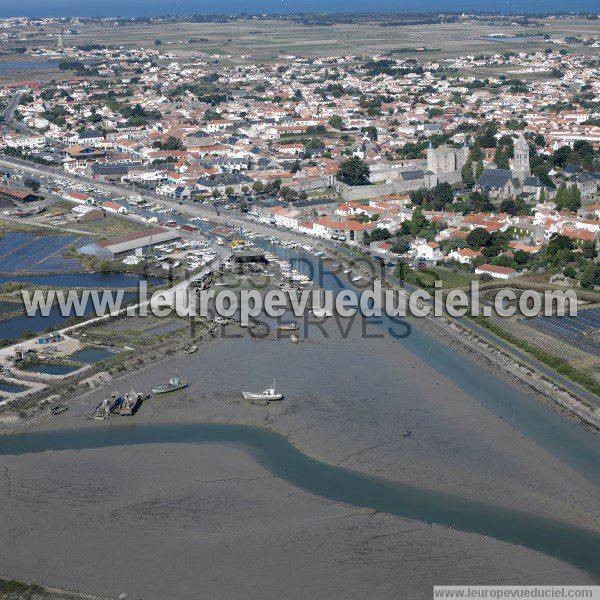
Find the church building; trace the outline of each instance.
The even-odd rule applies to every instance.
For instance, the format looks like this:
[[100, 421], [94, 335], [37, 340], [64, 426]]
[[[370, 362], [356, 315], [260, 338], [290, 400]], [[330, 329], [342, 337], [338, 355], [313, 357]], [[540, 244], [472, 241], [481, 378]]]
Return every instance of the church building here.
[[523, 135], [519, 135], [514, 144], [513, 170], [506, 169], [490, 168], [485, 169], [473, 188], [481, 192], [487, 192], [491, 198], [497, 198], [501, 199], [514, 197], [525, 193], [539, 199], [543, 186], [538, 178], [531, 175], [529, 157], [529, 146]]

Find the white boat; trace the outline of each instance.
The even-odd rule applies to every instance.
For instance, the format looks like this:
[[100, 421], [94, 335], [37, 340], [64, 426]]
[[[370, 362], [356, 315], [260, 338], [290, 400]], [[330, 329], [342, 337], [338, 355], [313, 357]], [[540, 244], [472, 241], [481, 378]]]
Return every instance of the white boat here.
[[360, 276], [355, 276], [351, 278], [351, 280], [352, 282], [356, 282], [361, 280], [365, 277], [358, 275]]
[[169, 382], [165, 384], [157, 385], [152, 387], [152, 393], [157, 394], [162, 394], [171, 392], [183, 389], [189, 386], [187, 380], [180, 379], [178, 375], [169, 380]]
[[272, 387], [266, 389], [259, 393], [250, 392], [242, 391], [243, 398], [254, 404], [259, 404], [263, 405], [267, 404], [271, 401], [283, 400], [283, 393], [276, 393], [276, 383], [274, 378]]

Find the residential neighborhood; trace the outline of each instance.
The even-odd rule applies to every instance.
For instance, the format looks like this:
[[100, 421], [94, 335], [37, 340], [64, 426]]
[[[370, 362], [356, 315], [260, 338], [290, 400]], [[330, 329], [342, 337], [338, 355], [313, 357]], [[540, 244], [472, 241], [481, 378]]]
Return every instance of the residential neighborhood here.
[[[217, 72], [206, 59], [180, 60], [164, 46], [133, 49], [72, 45], [63, 36], [61, 45], [32, 50], [32, 57], [57, 60], [66, 77], [42, 83], [26, 81], [1, 88], [0, 101], [19, 95], [12, 119], [19, 127], [5, 130], [0, 142], [6, 155], [51, 166], [68, 174], [114, 183], [184, 202], [205, 204], [219, 210], [237, 210], [252, 219], [327, 240], [374, 249], [393, 260], [423, 261], [429, 265], [446, 264], [473, 271], [487, 263], [521, 272], [549, 270], [545, 250], [552, 237], [560, 237], [570, 255], [561, 265], [575, 285], [598, 287], [597, 249], [599, 232], [600, 140], [598, 63], [586, 55], [566, 51], [558, 39], [542, 51], [458, 57], [432, 61], [397, 58], [392, 54], [335, 56], [312, 59], [291, 55], [259, 67], [251, 63], [221, 64]], [[34, 193], [5, 180], [2, 195], [5, 205]], [[66, 186], [58, 193], [71, 202], [94, 204], [93, 194]], [[468, 71], [484, 67], [501, 68], [512, 75], [477, 80]], [[98, 203], [102, 211], [127, 212], [127, 206], [111, 200]], [[487, 243], [468, 233], [481, 229], [494, 238], [494, 244]], [[538, 72], [536, 79], [519, 79], [520, 73]], [[581, 42], [593, 47], [599, 40], [591, 37]], [[567, 105], [562, 101], [567, 91], [574, 100]]]

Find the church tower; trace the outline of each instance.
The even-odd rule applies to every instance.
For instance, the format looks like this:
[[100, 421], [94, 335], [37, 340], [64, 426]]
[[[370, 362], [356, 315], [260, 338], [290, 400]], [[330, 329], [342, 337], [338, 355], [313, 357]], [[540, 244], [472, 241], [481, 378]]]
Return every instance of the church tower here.
[[438, 172], [438, 166], [436, 150], [435, 150], [431, 141], [430, 140], [427, 150], [427, 170], [432, 172], [434, 174]]
[[526, 177], [530, 176], [529, 149], [528, 143], [522, 135], [520, 135], [514, 143], [514, 165], [513, 173], [522, 183]]

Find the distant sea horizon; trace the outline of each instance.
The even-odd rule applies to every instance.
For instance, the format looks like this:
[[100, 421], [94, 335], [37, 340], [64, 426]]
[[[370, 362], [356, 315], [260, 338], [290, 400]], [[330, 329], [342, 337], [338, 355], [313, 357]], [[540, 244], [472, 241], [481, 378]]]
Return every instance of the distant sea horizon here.
[[373, 0], [370, 4], [357, 0], [224, 0], [217, 2], [203, 0], [22, 0], [16, 3], [0, 2], [0, 18], [21, 16], [32, 17], [153, 17], [167, 15], [184, 16], [194, 14], [271, 14], [278, 15], [290, 13], [405, 13], [474, 12], [513, 14], [517, 13], [540, 14], [552, 12], [599, 12], [598, 0], [571, 0], [567, 7], [563, 0], [539, 0], [533, 4], [530, 0], [409, 0], [400, 2], [392, 0]]

